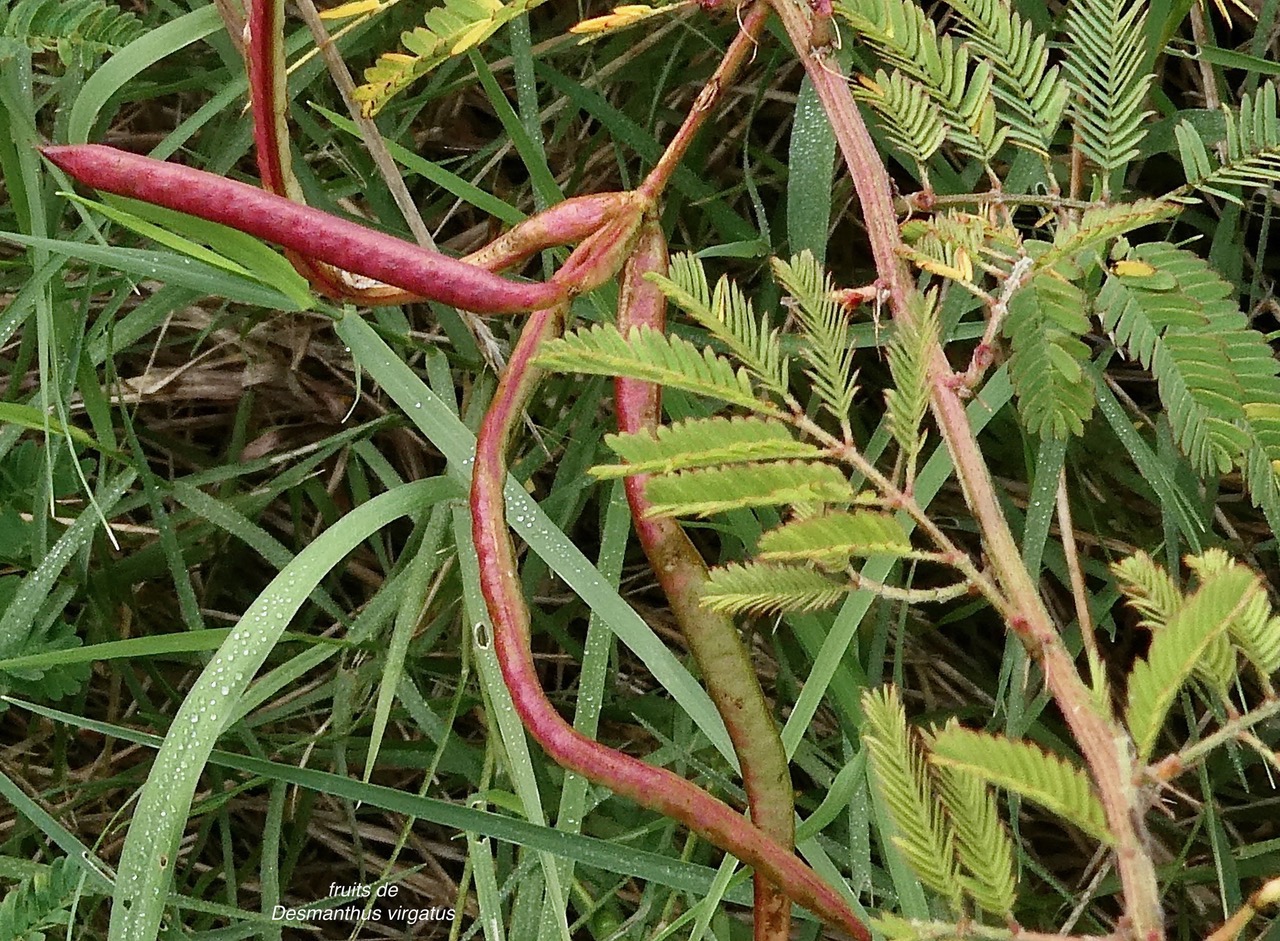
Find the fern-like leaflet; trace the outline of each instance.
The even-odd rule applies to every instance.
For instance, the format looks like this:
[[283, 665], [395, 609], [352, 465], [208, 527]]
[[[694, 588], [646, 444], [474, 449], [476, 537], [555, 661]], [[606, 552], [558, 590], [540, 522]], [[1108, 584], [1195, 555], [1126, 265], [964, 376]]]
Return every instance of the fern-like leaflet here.
[[1274, 82], [1264, 83], [1253, 95], [1245, 94], [1237, 111], [1225, 108], [1226, 156], [1224, 162], [1211, 157], [1204, 141], [1189, 122], [1183, 121], [1175, 129], [1179, 153], [1187, 178], [1187, 186], [1173, 193], [1172, 197], [1187, 200], [1191, 190], [1199, 190], [1241, 205], [1241, 199], [1233, 190], [1237, 188], [1268, 188], [1280, 181], [1280, 118], [1277, 113], [1277, 88]]
[[917, 81], [895, 69], [891, 74], [878, 69], [874, 80], [862, 78], [860, 87], [855, 87], [855, 94], [872, 107], [883, 124], [890, 144], [904, 152], [915, 164], [922, 181], [928, 189], [928, 162], [946, 140], [947, 128], [942, 111], [927, 89]]
[[579, 331], [546, 343], [537, 358], [539, 365], [549, 368], [611, 377], [621, 375], [706, 396], [723, 402], [766, 414], [776, 414], [777, 410], [758, 396], [746, 369], [736, 368], [727, 360], [708, 349], [702, 350], [678, 336], [668, 336], [645, 326], [624, 336], [612, 325], [599, 325], [587, 331]]
[[912, 318], [900, 323], [889, 345], [887, 356], [894, 387], [885, 392], [886, 422], [907, 464], [907, 481], [913, 480], [916, 461], [924, 446], [924, 435], [921, 430], [929, 401], [928, 365], [931, 352], [938, 341], [940, 331], [937, 315], [935, 294], [917, 294]]
[[924, 749], [919, 735], [908, 728], [905, 713], [896, 688], [890, 686], [864, 692], [862, 702], [865, 718], [863, 738], [872, 760], [872, 766], [882, 799], [890, 810], [896, 832], [893, 841], [921, 880], [948, 901], [953, 911], [960, 912], [963, 894], [955, 852], [955, 833], [941, 805], [933, 796]]
[[[1139, 553], [1113, 564], [1112, 570], [1128, 602], [1141, 616], [1141, 625], [1155, 634], [1165, 628], [1183, 606], [1183, 596], [1168, 573], [1144, 552]], [[1204, 655], [1194, 668], [1195, 675], [1215, 690], [1220, 698], [1225, 696], [1229, 685], [1235, 676], [1235, 652], [1227, 636], [1223, 634], [1211, 640], [1205, 649]]]
[[991, 68], [987, 62], [971, 60], [968, 50], [948, 36], [939, 37], [934, 22], [913, 0], [846, 0], [834, 4], [834, 10], [852, 25], [857, 34], [875, 48], [887, 61], [926, 89], [946, 120], [949, 138], [962, 153], [988, 164], [1008, 136], [1007, 128], [997, 127]]
[[68, 912], [83, 875], [80, 869], [62, 856], [40, 872], [25, 879], [11, 887], [0, 902], [0, 936], [11, 941], [42, 941], [66, 935], [66, 927], [69, 917]]
[[782, 353], [778, 330], [770, 328], [767, 315], [756, 316], [749, 301], [737, 285], [722, 275], [712, 291], [701, 261], [692, 253], [679, 253], [671, 259], [667, 277], [654, 273], [646, 275], [671, 301], [683, 309], [695, 321], [726, 346], [764, 388], [780, 398], [787, 394], [790, 361]]
[[769, 565], [762, 563], [733, 563], [712, 569], [700, 600], [703, 605], [711, 610], [730, 614], [759, 615], [820, 610], [834, 606], [845, 598], [849, 590], [848, 584], [830, 578], [815, 570], [794, 566]]
[[650, 516], [704, 516], [744, 507], [785, 506], [800, 504], [849, 502], [856, 495], [844, 474], [832, 465], [818, 462], [779, 462], [768, 464], [746, 464], [686, 471], [676, 474], [656, 477], [649, 482], [647, 496], [653, 505]]
[[604, 442], [626, 463], [595, 466], [591, 472], [596, 478], [607, 479], [638, 474], [668, 473], [693, 468], [756, 461], [810, 458], [819, 459], [824, 453], [812, 444], [796, 440], [788, 428], [780, 423], [752, 417], [738, 418], [713, 417], [706, 419], [694, 419], [637, 433], [607, 435]]
[[86, 64], [94, 59], [119, 50], [145, 32], [145, 27], [135, 14], [105, 0], [19, 0], [11, 4], [6, 0], [0, 0], [0, 35], [20, 41], [34, 51], [56, 50], [63, 64]]
[[1136, 664], [1130, 675], [1125, 719], [1135, 744], [1138, 761], [1149, 760], [1168, 711], [1181, 687], [1191, 675], [1216, 638], [1224, 635], [1235, 621], [1256, 611], [1258, 604], [1266, 604], [1265, 594], [1257, 576], [1239, 565], [1222, 569], [1204, 581], [1196, 592], [1185, 600], [1165, 626], [1155, 634], [1147, 657]]
[[889, 555], [901, 558], [914, 556], [909, 538], [895, 518], [888, 514], [870, 510], [857, 510], [853, 512], [835, 512], [802, 517], [765, 533], [760, 540], [758, 558], [765, 562], [811, 562], [826, 570], [841, 571], [848, 565], [851, 558], [878, 555]]
[[1145, 45], [1143, 40], [1147, 5], [1143, 0], [1072, 0], [1064, 28], [1070, 40], [1063, 65], [1076, 96], [1070, 112], [1080, 139], [1080, 150], [1104, 171], [1103, 192], [1109, 192], [1107, 176], [1121, 169], [1139, 153], [1138, 145], [1146, 134], [1144, 123], [1150, 112], [1144, 108], [1146, 95], [1154, 76], [1142, 70]]
[[1036, 32], [1032, 24], [1012, 8], [1007, 0], [948, 0], [950, 6], [962, 16], [969, 46], [991, 63], [995, 76], [994, 90], [999, 117], [1007, 123], [1010, 142], [1042, 154], [1047, 154], [1061, 119], [1070, 91], [1057, 66], [1048, 66], [1049, 52], [1047, 39]]
[[540, 5], [544, 0], [447, 0], [427, 12], [424, 25], [401, 34], [401, 40], [407, 52], [384, 53], [365, 73], [365, 84], [358, 87], [354, 96], [367, 116], [374, 116], [396, 95], [449, 59], [476, 47], [514, 19]]
[[1118, 345], [1152, 371], [1176, 440], [1200, 474], [1221, 474], [1240, 467], [1253, 499], [1265, 507], [1275, 499], [1275, 471], [1270, 463], [1280, 458], [1280, 429], [1273, 417], [1280, 399], [1280, 370], [1263, 335], [1252, 329], [1232, 298], [1232, 288], [1195, 254], [1167, 243], [1150, 243], [1131, 250], [1128, 260], [1141, 262], [1141, 271], [1129, 275], [1121, 269], [1110, 273], [1096, 302], [1104, 327], [1112, 332]]
[[937, 733], [932, 744], [931, 760], [975, 775], [994, 785], [1014, 792], [1062, 817], [1104, 843], [1112, 841], [1102, 806], [1085, 772], [1058, 756], [1052, 754], [1029, 742], [1008, 739], [950, 725]]
[[1080, 339], [1088, 330], [1085, 296], [1077, 286], [1048, 274], [1037, 274], [1009, 300], [1004, 330], [1013, 348], [1009, 363], [1010, 378], [1018, 395], [1019, 410], [1030, 432], [1061, 438], [1080, 434], [1094, 407], [1092, 386], [1083, 373], [1081, 364], [1088, 360], [1089, 349]]
[[[1193, 672], [1220, 696], [1225, 696], [1235, 674], [1237, 649], [1253, 667], [1265, 690], [1272, 689], [1271, 677], [1280, 667], [1280, 616], [1274, 615], [1265, 593], [1255, 590], [1256, 577], [1233, 561], [1221, 549], [1210, 549], [1198, 556], [1187, 556], [1186, 563], [1198, 577], [1202, 587], [1223, 576], [1247, 584], [1245, 604], [1228, 619], [1221, 631], [1216, 624], [1207, 632], [1213, 635], [1205, 644], [1203, 655], [1193, 665]], [[1142, 617], [1142, 625], [1158, 637], [1178, 620], [1188, 602], [1167, 572], [1145, 553], [1139, 553], [1114, 564], [1111, 569], [1127, 601]], [[1148, 662], [1157, 654], [1153, 640], [1153, 649]], [[1147, 669], [1155, 669], [1160, 665], [1152, 663]], [[1197, 623], [1202, 628], [1205, 623], [1202, 617]], [[1183, 627], [1190, 636], [1194, 633], [1190, 628]]]
[[833, 285], [813, 255], [806, 250], [788, 263], [776, 258], [772, 261], [774, 274], [795, 301], [795, 311], [805, 330], [804, 355], [812, 367], [807, 372], [821, 401], [842, 424], [846, 423], [858, 390], [853, 362], [856, 348], [849, 338], [848, 312], [835, 298]]
[[[965, 891], [982, 909], [999, 918], [1008, 919], [1016, 898], [1016, 881], [1013, 864], [1014, 851], [1012, 842], [1000, 819], [994, 795], [979, 776], [935, 762], [933, 766], [935, 787], [955, 828], [957, 856], [962, 870], [960, 881]], [[932, 748], [933, 735], [925, 735], [926, 746]]]

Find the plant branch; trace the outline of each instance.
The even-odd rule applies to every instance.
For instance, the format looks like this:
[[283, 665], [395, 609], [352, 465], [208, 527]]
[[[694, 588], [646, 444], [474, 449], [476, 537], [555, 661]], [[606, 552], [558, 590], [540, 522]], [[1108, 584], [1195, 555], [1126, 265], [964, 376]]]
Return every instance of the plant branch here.
[[731, 85], [737, 73], [754, 53], [770, 12], [768, 4], [763, 0], [755, 0], [740, 21], [740, 28], [714, 72], [699, 94], [681, 126], [654, 167], [636, 191], [655, 201], [666, 187], [688, 148], [714, 109], [726, 87]]
[[[305, 205], [301, 189], [292, 173], [287, 124], [287, 77], [283, 39], [284, 0], [248, 0], [245, 52], [256, 160], [262, 185], [269, 192]], [[293, 266], [321, 294], [340, 300], [355, 299], [354, 289], [341, 273], [315, 261], [303, 250], [288, 249], [285, 254]]]
[[1280, 697], [1268, 699], [1247, 713], [1232, 718], [1215, 731], [1178, 752], [1168, 755], [1147, 769], [1147, 774], [1158, 781], [1167, 782], [1180, 775], [1215, 748], [1234, 740], [1258, 723], [1280, 713]]
[[[1040, 661], [1048, 685], [1089, 766], [1115, 840], [1117, 867], [1123, 889], [1126, 926], [1132, 937], [1145, 941], [1163, 938], [1163, 919], [1154, 864], [1147, 850], [1130, 739], [1112, 717], [1103, 713], [1082, 681], [1024, 565], [1015, 540], [997, 500], [993, 483], [959, 396], [956, 379], [940, 345], [935, 348], [930, 365], [931, 408], [952, 458], [965, 498], [980, 527], [996, 581], [1015, 613], [1008, 626]], [[908, 300], [913, 289], [897, 247], [901, 245], [888, 176], [857, 109], [845, 78], [809, 46], [809, 11], [790, 0], [771, 0], [827, 113], [858, 194], [877, 269], [888, 290], [895, 320], [912, 317]]]

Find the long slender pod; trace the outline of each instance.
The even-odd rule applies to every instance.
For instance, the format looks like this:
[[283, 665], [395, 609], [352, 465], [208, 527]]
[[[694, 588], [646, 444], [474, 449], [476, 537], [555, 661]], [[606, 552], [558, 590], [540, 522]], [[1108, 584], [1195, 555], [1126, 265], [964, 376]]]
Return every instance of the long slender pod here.
[[463, 258], [465, 262], [493, 271], [507, 270], [521, 264], [545, 249], [579, 242], [637, 205], [638, 199], [634, 194], [626, 192], [608, 192], [568, 198], [519, 223], [492, 242]]
[[[681, 526], [670, 518], [646, 518], [651, 505], [645, 494], [647, 475], [634, 475], [624, 482], [638, 537], [691, 650], [710, 695], [724, 721], [738, 757], [752, 821], [779, 844], [789, 849], [794, 846], [794, 802], [787, 758], [777, 726], [750, 659], [731, 617], [701, 608], [699, 597], [708, 577], [706, 563]], [[658, 223], [646, 223], [621, 278], [617, 326], [624, 335], [634, 327], [665, 328], [666, 296], [643, 276], [649, 272], [666, 273], [668, 258], [665, 239]], [[661, 389], [657, 385], [621, 376], [614, 381], [618, 429], [632, 433], [656, 429], [661, 417]], [[754, 936], [757, 941], [774, 941], [790, 937], [791, 901], [759, 871], [755, 872]]]
[[399, 287], [416, 295], [479, 313], [514, 313], [551, 305], [568, 294], [561, 282], [524, 283], [508, 280], [478, 267], [264, 191], [253, 186], [182, 165], [160, 161], [101, 145], [44, 147], [41, 152], [56, 165], [82, 183], [107, 192], [138, 199], [226, 225], [357, 274]]
[[[246, 66], [254, 131], [255, 155], [263, 188], [305, 206], [305, 199], [291, 167], [287, 119], [287, 68], [283, 42], [284, 0], [249, 0], [247, 14]], [[346, 272], [310, 255], [304, 250], [286, 249], [286, 255], [297, 271], [322, 295], [369, 305], [404, 304], [424, 299], [401, 288], [387, 284], [357, 284]]]
[[483, 594], [494, 628], [492, 641], [514, 704], [526, 728], [557, 763], [649, 809], [673, 819], [757, 869], [795, 901], [860, 941], [870, 941], [870, 933], [837, 893], [791, 851], [726, 804], [680, 776], [607, 747], [579, 733], [556, 710], [542, 689], [530, 649], [530, 617], [518, 573], [515, 549], [507, 523], [503, 491], [507, 468], [505, 455], [509, 439], [540, 379], [532, 362], [540, 346], [563, 331], [568, 303], [563, 302], [537, 310], [531, 315], [512, 354], [478, 435], [470, 505]]

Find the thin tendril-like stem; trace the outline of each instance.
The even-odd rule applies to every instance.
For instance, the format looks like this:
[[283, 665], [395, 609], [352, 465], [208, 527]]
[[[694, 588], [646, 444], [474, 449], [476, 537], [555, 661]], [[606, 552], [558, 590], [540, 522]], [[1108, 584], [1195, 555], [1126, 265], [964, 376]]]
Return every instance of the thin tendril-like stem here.
[[650, 199], [656, 200], [666, 187], [688, 148], [716, 106], [725, 87], [731, 84], [738, 71], [747, 63], [757, 47], [759, 38], [770, 15], [768, 4], [762, 0], [756, 0], [740, 21], [741, 27], [716, 69], [696, 99], [685, 120], [657, 163], [636, 191]]
[[[286, 120], [287, 95], [283, 40], [284, 0], [249, 0], [247, 14], [247, 40], [245, 50], [256, 159], [263, 187], [268, 191], [301, 204], [306, 204], [292, 171]], [[321, 294], [337, 299], [357, 299], [359, 292], [347, 283], [340, 272], [300, 251], [288, 248], [286, 255], [293, 266]], [[383, 291], [382, 296], [395, 303], [409, 300], [403, 291], [396, 291], [394, 298]], [[371, 297], [358, 299], [367, 302], [374, 300], [370, 291]]]
[[[773, 714], [732, 618], [701, 607], [700, 596], [708, 578], [706, 563], [681, 526], [673, 519], [648, 517], [652, 505], [645, 494], [648, 475], [634, 475], [624, 481], [638, 538], [699, 668], [708, 692], [722, 717], [738, 757], [752, 821], [787, 850], [794, 846], [794, 802], [788, 761]], [[656, 220], [646, 222], [621, 279], [617, 326], [624, 335], [634, 327], [647, 326], [659, 331], [665, 330], [666, 296], [643, 276], [649, 272], [666, 273], [668, 261], [665, 239]], [[615, 379], [615, 403], [619, 431], [633, 433], [657, 428], [661, 417], [661, 388], [655, 384], [623, 377]], [[790, 937], [791, 903], [786, 894], [758, 871], [754, 875], [754, 936], [757, 941], [776, 941]]]

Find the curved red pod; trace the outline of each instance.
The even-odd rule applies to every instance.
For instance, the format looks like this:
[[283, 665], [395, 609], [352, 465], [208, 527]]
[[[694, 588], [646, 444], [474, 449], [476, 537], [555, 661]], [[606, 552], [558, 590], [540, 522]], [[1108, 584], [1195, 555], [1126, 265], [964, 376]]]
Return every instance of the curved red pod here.
[[479, 313], [515, 313], [552, 305], [567, 295], [567, 288], [557, 283], [517, 283], [450, 257], [242, 183], [182, 165], [156, 160], [102, 145], [50, 146], [41, 150], [50, 161], [82, 183], [107, 192], [144, 201], [229, 226], [339, 268], [453, 306]]
[[[639, 541], [702, 674], [705, 685], [725, 723], [739, 761], [753, 823], [786, 850], [794, 847], [794, 810], [787, 756], [750, 660], [730, 617], [703, 609], [698, 600], [709, 577], [705, 561], [676, 519], [650, 517], [651, 504], [645, 493], [649, 475], [631, 475], [623, 481]], [[618, 329], [624, 334], [643, 326], [665, 331], [667, 299], [658, 286], [644, 276], [650, 272], [667, 274], [669, 254], [660, 225], [647, 219], [621, 277], [618, 308]], [[621, 376], [615, 379], [615, 404], [619, 431], [632, 433], [655, 429], [661, 421], [661, 388], [655, 384]], [[758, 871], [754, 874], [755, 894], [753, 908], [754, 938], [758, 941], [776, 941], [790, 936], [791, 903], [786, 893]]]
[[465, 262], [493, 271], [504, 270], [522, 263], [544, 249], [576, 243], [590, 236], [636, 203], [634, 194], [621, 192], [609, 192], [571, 197], [521, 222], [492, 242], [464, 258]]
[[478, 433], [470, 499], [473, 535], [479, 564], [481, 587], [493, 626], [493, 647], [516, 711], [525, 727], [557, 763], [641, 805], [680, 822], [715, 845], [727, 850], [784, 890], [790, 898], [859, 941], [870, 941], [871, 935], [842, 897], [790, 850], [728, 805], [668, 769], [654, 766], [583, 736], [559, 714], [542, 688], [530, 646], [530, 616], [519, 575], [515, 548], [507, 523], [504, 492], [507, 468], [505, 454], [512, 431], [536, 388], [539, 371], [532, 365], [540, 345], [563, 331], [567, 304], [533, 312], [512, 353]]

